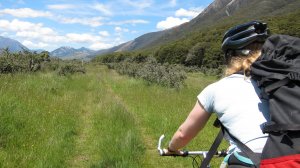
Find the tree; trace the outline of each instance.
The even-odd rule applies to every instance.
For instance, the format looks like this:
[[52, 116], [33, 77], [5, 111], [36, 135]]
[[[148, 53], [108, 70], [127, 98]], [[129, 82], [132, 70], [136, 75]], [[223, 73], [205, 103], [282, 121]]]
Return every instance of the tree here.
[[190, 66], [196, 66], [201, 67], [202, 65], [205, 54], [205, 51], [208, 46], [208, 44], [204, 42], [202, 43], [198, 43], [192, 47], [189, 51], [185, 60], [185, 65]]
[[39, 54], [40, 56], [40, 58], [44, 61], [49, 61], [50, 59], [49, 60], [50, 56], [50, 53], [47, 51], [43, 51]]

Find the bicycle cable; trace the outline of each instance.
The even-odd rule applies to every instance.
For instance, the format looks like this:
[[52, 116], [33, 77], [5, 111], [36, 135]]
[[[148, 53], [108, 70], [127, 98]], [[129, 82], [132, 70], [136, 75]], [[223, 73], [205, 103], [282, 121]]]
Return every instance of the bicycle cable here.
[[198, 155], [194, 156], [188, 156], [192, 158], [192, 164], [193, 168], [199, 168], [200, 164], [201, 162], [202, 164], [203, 159]]

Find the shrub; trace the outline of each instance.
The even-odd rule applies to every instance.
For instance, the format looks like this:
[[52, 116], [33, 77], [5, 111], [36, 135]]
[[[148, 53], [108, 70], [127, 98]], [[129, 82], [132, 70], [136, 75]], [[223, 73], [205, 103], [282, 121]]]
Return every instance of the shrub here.
[[46, 71], [54, 71], [59, 70], [58, 74], [63, 75], [72, 74], [80, 72], [81, 73], [85, 73], [85, 70], [83, 66], [82, 67], [82, 62], [74, 61], [75, 60], [69, 61], [62, 61], [61, 59], [57, 58], [50, 58], [49, 53], [50, 52], [44, 51], [40, 53], [32, 52], [25, 50], [21, 52], [15, 53], [10, 53], [8, 49], [4, 49], [1, 51], [0, 49], [0, 74], [4, 74], [21, 72], [25, 73], [29, 72]]
[[3, 49], [0, 53], [0, 73], [7, 73], [26, 72], [33, 72], [40, 71], [42, 67], [43, 63], [50, 62], [49, 56], [49, 53], [45, 51], [39, 54], [25, 50], [21, 52], [15, 53], [10, 53], [8, 49]]
[[71, 63], [61, 66], [59, 71], [58, 74], [62, 76], [71, 75], [75, 73], [82, 73], [84, 74], [86, 72], [84, 67], [82, 66], [77, 65], [73, 64], [69, 64]]
[[146, 81], [150, 84], [155, 83], [164, 86], [174, 88], [179, 88], [184, 85], [184, 81], [187, 77], [183, 67], [178, 65], [165, 64], [161, 64], [156, 61], [154, 57], [148, 57], [145, 62], [138, 63], [129, 61], [129, 60], [118, 63], [110, 63], [106, 65], [111, 69], [115, 69], [119, 74], [123, 75], [127, 75], [131, 77], [140, 78]]

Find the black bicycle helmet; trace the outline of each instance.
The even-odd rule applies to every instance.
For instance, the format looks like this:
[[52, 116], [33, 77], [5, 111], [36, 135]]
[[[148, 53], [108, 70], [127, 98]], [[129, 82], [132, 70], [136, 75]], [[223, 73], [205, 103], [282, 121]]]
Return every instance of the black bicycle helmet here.
[[227, 56], [228, 51], [233, 50], [233, 51], [242, 49], [246, 46], [256, 41], [259, 42], [264, 42], [265, 40], [269, 35], [269, 31], [266, 23], [264, 23], [257, 21], [254, 21], [239, 25], [228, 30], [225, 34], [222, 41], [222, 50], [225, 52], [226, 58]]

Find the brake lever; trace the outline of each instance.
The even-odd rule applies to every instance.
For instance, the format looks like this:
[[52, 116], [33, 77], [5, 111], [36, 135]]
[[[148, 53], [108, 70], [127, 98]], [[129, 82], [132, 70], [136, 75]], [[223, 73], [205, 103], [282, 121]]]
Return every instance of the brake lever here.
[[161, 149], [161, 144], [163, 140], [165, 137], [164, 133], [163, 135], [161, 135], [158, 142], [158, 146], [157, 148], [159, 152], [160, 156], [172, 156], [174, 157], [179, 156], [184, 157], [188, 156], [189, 152], [187, 151], [182, 151], [181, 150], [182, 154], [166, 154], [162, 148]]

